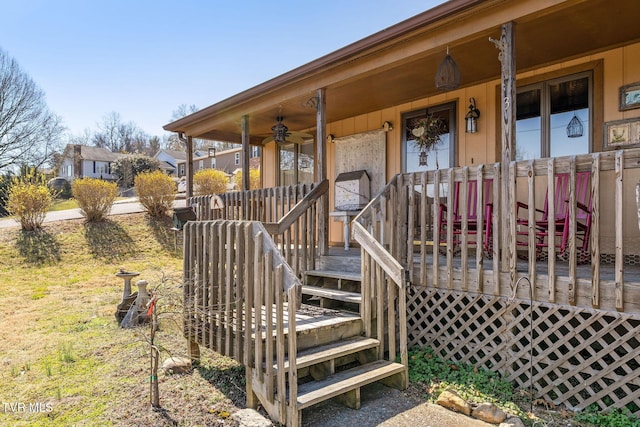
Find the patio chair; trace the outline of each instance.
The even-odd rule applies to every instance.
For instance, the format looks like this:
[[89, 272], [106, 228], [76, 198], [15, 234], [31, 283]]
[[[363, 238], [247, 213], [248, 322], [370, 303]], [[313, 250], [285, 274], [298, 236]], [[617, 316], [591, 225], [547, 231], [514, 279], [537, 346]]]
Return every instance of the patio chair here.
[[[585, 260], [588, 255], [588, 249], [592, 217], [591, 212], [591, 192], [589, 184], [590, 172], [577, 172], [575, 188], [576, 196], [576, 237], [582, 244], [577, 246], [581, 253], [581, 260]], [[558, 256], [564, 256], [567, 247], [569, 236], [569, 186], [570, 174], [556, 174], [556, 181], [554, 199], [555, 203], [554, 228], [553, 240], [558, 250]], [[544, 210], [536, 209], [539, 216], [534, 223], [536, 246], [536, 256], [540, 256], [549, 243], [549, 228], [548, 193], [545, 195]], [[517, 202], [516, 225], [528, 227], [528, 214], [524, 215], [521, 211], [528, 211], [529, 207], [526, 203]], [[519, 239], [517, 245], [528, 246], [528, 240]], [[517, 236], [528, 236], [528, 230], [517, 232]]]
[[[484, 217], [483, 224], [478, 224], [477, 187], [477, 180], [468, 181], [467, 200], [467, 236], [477, 236], [478, 233], [483, 233], [484, 237], [483, 242], [483, 249], [487, 255], [492, 253], [492, 240], [491, 217], [492, 213], [491, 204], [491, 197], [492, 179], [487, 179], [483, 181], [484, 191]], [[447, 212], [447, 204], [440, 203], [439, 213], [440, 243], [446, 243], [447, 239], [447, 230], [450, 225], [452, 226], [454, 239], [453, 243], [457, 246], [461, 243], [462, 227], [462, 207], [460, 204], [460, 190], [461, 182], [455, 182], [453, 197], [453, 219], [451, 224], [448, 223]], [[472, 239], [467, 242], [473, 246], [478, 242]]]

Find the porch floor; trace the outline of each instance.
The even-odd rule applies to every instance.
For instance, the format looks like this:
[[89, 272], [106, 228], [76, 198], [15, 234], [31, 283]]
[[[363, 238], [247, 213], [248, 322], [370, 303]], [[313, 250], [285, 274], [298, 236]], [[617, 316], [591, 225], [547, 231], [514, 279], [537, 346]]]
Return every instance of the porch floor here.
[[[333, 246], [329, 248], [329, 256], [342, 257], [349, 258], [352, 263], [359, 264], [360, 255], [360, 248], [355, 247], [351, 247], [346, 251], [343, 246]], [[632, 262], [624, 264], [624, 282], [640, 283], [640, 263]], [[607, 262], [600, 262], [600, 279], [603, 281], [615, 281], [615, 264]], [[591, 261], [577, 264], [576, 274], [578, 279], [589, 279], [592, 277]], [[569, 264], [567, 260], [557, 259], [555, 266], [557, 276], [569, 276]], [[536, 261], [536, 273], [543, 275], [548, 274], [548, 260], [544, 258]], [[517, 271], [523, 273], [528, 272], [529, 264], [529, 260], [518, 258], [517, 263]], [[467, 260], [468, 268], [475, 269], [476, 262], [475, 253], [475, 248], [472, 248], [473, 253], [470, 253]], [[460, 270], [462, 259], [460, 253], [456, 253], [453, 258], [453, 267]], [[493, 263], [491, 259], [485, 257], [483, 264], [485, 271], [492, 271], [493, 267]], [[431, 266], [433, 262], [433, 256], [431, 246], [427, 246], [427, 265]], [[413, 255], [414, 266], [419, 266], [420, 262], [420, 254], [418, 249]], [[439, 254], [439, 262], [441, 266], [446, 266], [446, 255]]]

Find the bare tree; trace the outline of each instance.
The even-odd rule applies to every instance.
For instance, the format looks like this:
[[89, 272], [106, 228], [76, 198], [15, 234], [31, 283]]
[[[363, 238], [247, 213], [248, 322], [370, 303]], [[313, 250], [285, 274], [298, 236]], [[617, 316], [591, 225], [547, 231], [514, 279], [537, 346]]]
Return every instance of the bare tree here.
[[93, 142], [95, 146], [109, 149], [113, 152], [136, 153], [146, 153], [148, 148], [148, 142], [150, 137], [133, 122], [123, 122], [120, 116], [117, 112], [111, 112], [103, 117], [102, 123], [98, 123], [98, 130], [93, 137]]
[[4, 50], [0, 49], [0, 170], [19, 164], [27, 164], [35, 166], [40, 166], [48, 160], [59, 147], [60, 138], [64, 130], [60, 117], [50, 111], [46, 105], [44, 92], [38, 88], [34, 81], [21, 68], [17, 62], [7, 54]]
[[[194, 149], [206, 150], [210, 147], [214, 147], [220, 151], [235, 148], [239, 145], [237, 144], [226, 142], [203, 139], [193, 139]], [[175, 121], [181, 118], [199, 111], [198, 107], [192, 104], [193, 105], [180, 104], [177, 109], [173, 111], [171, 120]], [[180, 151], [184, 150], [184, 146], [178, 138], [177, 134], [172, 134], [168, 139], [165, 146], [169, 149]]]
[[102, 148], [106, 148], [114, 152], [118, 152], [122, 151], [124, 147], [119, 134], [119, 128], [121, 121], [120, 115], [114, 111], [103, 116], [102, 122], [98, 124], [98, 131], [96, 131], [93, 137], [94, 146]]

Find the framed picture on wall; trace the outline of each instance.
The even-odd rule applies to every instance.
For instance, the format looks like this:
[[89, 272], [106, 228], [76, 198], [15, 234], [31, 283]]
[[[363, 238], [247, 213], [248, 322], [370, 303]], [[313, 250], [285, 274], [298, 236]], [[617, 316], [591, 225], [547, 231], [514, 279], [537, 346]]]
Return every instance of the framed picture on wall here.
[[605, 149], [615, 149], [636, 147], [640, 146], [640, 118], [635, 118], [623, 120], [607, 122], [604, 124]]
[[633, 109], [640, 108], [640, 82], [631, 84], [620, 87], [620, 99], [619, 110], [621, 111]]

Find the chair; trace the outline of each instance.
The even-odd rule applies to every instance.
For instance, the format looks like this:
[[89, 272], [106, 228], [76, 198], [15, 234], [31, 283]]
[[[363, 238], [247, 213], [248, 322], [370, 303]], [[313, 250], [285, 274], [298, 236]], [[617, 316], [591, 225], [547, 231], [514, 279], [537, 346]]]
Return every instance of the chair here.
[[[492, 240], [491, 217], [492, 212], [490, 199], [491, 197], [492, 179], [487, 179], [483, 181], [484, 191], [484, 217], [483, 224], [478, 225], [477, 186], [477, 180], [472, 180], [468, 182], [467, 198], [467, 234], [472, 236], [480, 233], [484, 233], [483, 248], [489, 255], [492, 251]], [[455, 182], [453, 197], [453, 219], [451, 223], [454, 239], [454, 245], [461, 244], [462, 226], [462, 207], [460, 204], [460, 190], [461, 182]], [[440, 243], [446, 243], [448, 223], [447, 212], [448, 209], [446, 204], [440, 202], [439, 215]], [[469, 240], [470, 245], [476, 244], [477, 240]]]
[[[564, 255], [568, 243], [570, 214], [569, 203], [569, 188], [570, 174], [556, 174], [556, 181], [554, 199], [555, 210], [554, 219], [554, 243], [559, 251], [559, 255]], [[575, 188], [576, 194], [576, 238], [582, 242], [582, 259], [588, 255], [588, 248], [592, 218], [591, 211], [591, 193], [589, 184], [590, 172], [577, 172]], [[548, 192], [546, 193], [543, 210], [535, 209], [540, 216], [534, 223], [537, 253], [538, 257], [544, 248], [548, 247], [549, 241], [549, 232]], [[528, 216], [521, 216], [521, 210], [528, 211], [529, 207], [526, 203], [517, 202], [516, 225], [528, 227]], [[517, 231], [518, 236], [528, 236], [528, 231]], [[518, 245], [527, 246], [529, 242], [518, 240]]]

